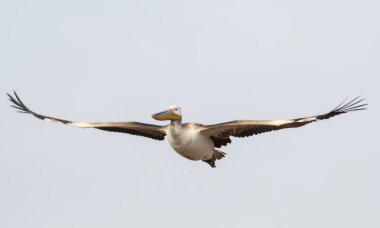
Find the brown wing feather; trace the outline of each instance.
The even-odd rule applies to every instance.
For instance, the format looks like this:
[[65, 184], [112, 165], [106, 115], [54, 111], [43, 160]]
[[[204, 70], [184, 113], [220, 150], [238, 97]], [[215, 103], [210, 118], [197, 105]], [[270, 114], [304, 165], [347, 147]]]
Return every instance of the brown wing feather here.
[[287, 120], [267, 120], [263, 121], [251, 120], [240, 120], [228, 122], [212, 125], [205, 125], [203, 130], [201, 130], [201, 134], [202, 133], [210, 137], [210, 138], [214, 143], [215, 147], [219, 148], [226, 145], [231, 142], [230, 136], [239, 137], [246, 137], [263, 133], [287, 128], [295, 128], [300, 127], [313, 122], [320, 120], [328, 119], [337, 115], [345, 113], [354, 111], [365, 110], [367, 105], [362, 103], [365, 99], [360, 99], [360, 97], [356, 97], [356, 98], [346, 103], [344, 101], [333, 110], [325, 114], [309, 117]]
[[94, 128], [106, 131], [125, 133], [133, 135], [142, 136], [158, 140], [163, 140], [166, 135], [166, 126], [161, 126], [155, 125], [136, 122], [121, 122], [101, 123], [79, 122], [75, 122], [56, 118], [42, 115], [34, 112], [27, 108], [15, 92], [14, 93], [14, 97], [7, 93], [9, 100], [13, 103], [12, 107], [18, 109], [18, 112], [24, 113], [28, 113], [38, 118], [46, 121], [53, 122], [86, 128]]
[[85, 127], [94, 128], [106, 131], [116, 132], [123, 133], [140, 136], [147, 137], [158, 140], [164, 140], [164, 139], [166, 135], [166, 128], [165, 126], [161, 126], [142, 123], [136, 122], [117, 122], [113, 123], [90, 123], [86, 126], [83, 127]]

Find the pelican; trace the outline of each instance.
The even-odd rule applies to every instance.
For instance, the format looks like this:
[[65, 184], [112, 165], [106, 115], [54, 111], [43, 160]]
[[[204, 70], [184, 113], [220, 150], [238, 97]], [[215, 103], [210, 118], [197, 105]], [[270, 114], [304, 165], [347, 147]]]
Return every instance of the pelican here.
[[165, 111], [153, 114], [152, 118], [159, 121], [170, 121], [169, 125], [156, 125], [137, 122], [77, 122], [65, 120], [38, 114], [30, 110], [21, 100], [14, 90], [14, 97], [7, 93], [9, 100], [14, 104], [10, 106], [22, 113], [28, 113], [41, 120], [84, 128], [94, 128], [106, 131], [125, 133], [133, 135], [142, 136], [157, 140], [164, 140], [165, 136], [173, 149], [180, 155], [190, 160], [207, 162], [213, 168], [215, 168], [215, 161], [224, 158], [227, 153], [217, 150], [231, 142], [231, 137], [246, 137], [261, 134], [267, 132], [288, 128], [297, 128], [316, 121], [327, 119], [345, 113], [354, 111], [365, 110], [368, 104], [362, 102], [366, 99], [363, 99], [359, 96], [347, 102], [347, 98], [331, 111], [324, 114], [300, 118], [284, 120], [238, 120], [210, 125], [204, 125], [196, 123], [182, 123], [182, 116], [181, 109], [177, 106], [171, 106]]

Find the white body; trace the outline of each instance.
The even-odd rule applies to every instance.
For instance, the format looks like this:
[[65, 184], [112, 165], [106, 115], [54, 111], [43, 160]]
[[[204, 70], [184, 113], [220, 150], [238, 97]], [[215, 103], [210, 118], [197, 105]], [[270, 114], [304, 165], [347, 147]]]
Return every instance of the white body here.
[[168, 141], [171, 146], [177, 153], [186, 158], [190, 160], [208, 160], [212, 158], [214, 151], [214, 145], [211, 139], [204, 135], [200, 134], [199, 129], [196, 125], [188, 124], [184, 125], [178, 124], [169, 124], [167, 131], [167, 137]]

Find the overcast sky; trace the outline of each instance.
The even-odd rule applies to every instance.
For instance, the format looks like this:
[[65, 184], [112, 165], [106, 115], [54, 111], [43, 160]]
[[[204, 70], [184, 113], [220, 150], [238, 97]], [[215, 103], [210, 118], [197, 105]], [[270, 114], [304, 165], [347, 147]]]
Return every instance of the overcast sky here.
[[[5, 0], [0, 2], [0, 90], [2, 98], [0, 102], [0, 228], [159, 227], [258, 227], [263, 228], [380, 227], [380, 167], [379, 124], [380, 26], [379, 1], [324, 0], [320, 1], [227, 1], [154, 1], [18, 0]], [[370, 104], [369, 110], [340, 116], [297, 129], [284, 130], [242, 139], [233, 139], [233, 143], [221, 149], [228, 154], [213, 170], [203, 162], [189, 161], [176, 154], [167, 143], [129, 135], [50, 124], [12, 110], [5, 94], [15, 89], [31, 109], [42, 114], [76, 121], [136, 121], [160, 124], [149, 116], [174, 104], [181, 107], [185, 121], [209, 124], [239, 119], [275, 119], [292, 118], [324, 113], [335, 107], [347, 96], [364, 95]]]

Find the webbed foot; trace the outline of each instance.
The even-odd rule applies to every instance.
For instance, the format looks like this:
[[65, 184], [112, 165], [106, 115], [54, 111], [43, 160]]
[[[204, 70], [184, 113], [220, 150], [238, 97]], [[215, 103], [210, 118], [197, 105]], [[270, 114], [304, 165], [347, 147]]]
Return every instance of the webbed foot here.
[[208, 160], [203, 160], [203, 162], [205, 162], [211, 166], [212, 168], [216, 168], [215, 161], [216, 160], [210, 160], [212, 159]]

